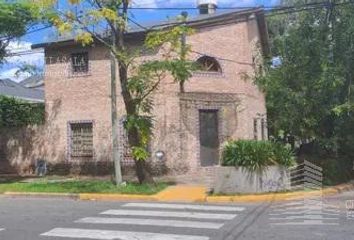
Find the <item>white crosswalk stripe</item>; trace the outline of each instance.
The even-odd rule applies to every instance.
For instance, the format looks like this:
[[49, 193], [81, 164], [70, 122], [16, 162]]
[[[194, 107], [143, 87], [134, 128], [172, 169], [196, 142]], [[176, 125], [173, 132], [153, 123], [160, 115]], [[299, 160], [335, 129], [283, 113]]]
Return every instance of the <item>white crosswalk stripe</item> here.
[[45, 236], [60, 237], [77, 238], [81, 238], [101, 240], [209, 240], [209, 237], [203, 236], [180, 235], [172, 234], [166, 234], [143, 232], [131, 232], [121, 231], [99, 230], [80, 229], [72, 228], [56, 228], [48, 232], [40, 235]]
[[236, 217], [238, 215], [234, 214], [225, 214], [211, 213], [189, 212], [183, 212], [165, 211], [161, 211], [139, 210], [109, 210], [104, 212], [100, 213], [102, 214], [109, 215], [132, 216], [147, 216], [166, 217], [187, 218], [208, 219], [213, 219], [230, 220]]
[[5, 229], [4, 228], [0, 228], [0, 231], [4, 231]]
[[[79, 219], [73, 223], [80, 224], [80, 227], [60, 228], [55, 228], [40, 235], [43, 236], [76, 239], [117, 240], [209, 240], [208, 233], [204, 230], [221, 230], [226, 223], [238, 216], [235, 212], [239, 213], [245, 210], [245, 207], [213, 205], [203, 205], [164, 203], [127, 203], [116, 209], [112, 209], [99, 213], [101, 216], [92, 216]], [[140, 226], [146, 228], [148, 226], [149, 232], [133, 231], [125, 231], [124, 226], [129, 226], [130, 230]], [[188, 229], [191, 235], [184, 235], [183, 228]], [[86, 224], [90, 224], [90, 228], [94, 225], [96, 229], [87, 229]], [[110, 228], [114, 230], [106, 230]], [[178, 231], [173, 229], [181, 229]]]
[[173, 209], [194, 210], [216, 211], [243, 211], [246, 209], [243, 207], [236, 207], [222, 206], [202, 205], [197, 205], [179, 204], [175, 204], [155, 203], [128, 203], [123, 205], [123, 207], [127, 207], [152, 208], [156, 208]]
[[75, 222], [80, 223], [105, 224], [113, 224], [142, 225], [157, 226], [178, 227], [191, 228], [212, 229], [217, 229], [221, 228], [224, 224], [222, 223], [206, 222], [190, 221], [168, 220], [151, 219], [131, 218], [110, 218], [90, 217], [86, 217], [88, 218], [83, 218]]

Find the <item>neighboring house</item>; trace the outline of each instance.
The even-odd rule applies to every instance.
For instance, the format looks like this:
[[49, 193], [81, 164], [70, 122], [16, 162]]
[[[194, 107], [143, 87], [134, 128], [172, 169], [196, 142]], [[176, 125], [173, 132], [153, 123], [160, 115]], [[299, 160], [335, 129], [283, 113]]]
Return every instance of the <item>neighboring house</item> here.
[[27, 88], [18, 83], [15, 82], [9, 79], [0, 79], [0, 95], [2, 95], [19, 99], [30, 102], [44, 102], [44, 92], [43, 90], [39, 90]]
[[21, 85], [27, 88], [39, 90], [43, 90], [44, 92], [44, 76], [39, 74], [38, 75], [34, 75], [29, 77], [25, 79], [18, 83]]
[[[220, 151], [224, 142], [229, 139], [267, 139], [265, 96], [254, 84], [252, 79], [258, 64], [262, 62], [262, 55], [268, 53], [268, 38], [263, 9], [253, 9], [210, 14], [211, 8], [201, 8], [201, 15], [188, 21], [187, 24], [197, 30], [194, 35], [187, 37], [187, 42], [192, 46], [193, 52], [189, 57], [200, 63], [204, 69], [195, 73], [185, 85], [185, 93], [180, 93], [178, 84], [173, 83], [172, 78], [167, 77], [154, 95], [154, 114], [155, 118], [154, 133], [150, 145], [152, 166], [163, 166], [171, 174], [188, 174], [195, 179], [203, 180], [205, 176], [213, 173], [213, 167], [220, 165]], [[111, 163], [111, 124], [110, 85], [110, 63], [108, 50], [98, 42], [90, 47], [83, 47], [72, 39], [33, 45], [33, 48], [44, 48], [47, 61], [45, 79], [45, 100], [47, 116], [46, 146], [42, 157], [52, 164], [64, 165], [80, 171], [103, 172]], [[147, 32], [134, 30], [126, 34], [126, 42], [132, 46], [140, 46]], [[126, 146], [125, 135], [122, 124], [119, 128], [120, 136], [120, 144], [124, 166], [132, 164]], [[125, 111], [121, 95], [118, 99], [118, 113], [120, 118], [124, 119]], [[75, 65], [77, 58], [85, 65]], [[60, 61], [65, 59], [70, 61]], [[247, 74], [250, 78], [245, 78]]]

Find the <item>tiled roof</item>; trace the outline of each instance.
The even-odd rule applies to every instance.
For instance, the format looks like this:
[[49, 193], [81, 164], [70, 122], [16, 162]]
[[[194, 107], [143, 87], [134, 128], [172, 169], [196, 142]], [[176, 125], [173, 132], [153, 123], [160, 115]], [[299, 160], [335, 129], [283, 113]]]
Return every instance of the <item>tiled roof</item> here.
[[9, 79], [0, 79], [0, 95], [4, 95], [9, 97], [13, 97], [24, 100], [32, 102], [44, 102], [44, 91], [27, 88]]
[[[249, 14], [263, 12], [262, 8], [257, 7], [251, 8], [239, 10], [225, 10], [212, 14], [201, 14], [194, 16], [190, 17], [186, 23], [191, 26], [194, 26], [200, 24], [206, 25], [215, 23], [217, 21], [223, 22], [227, 25], [227, 19], [233, 18], [237, 18], [245, 14]], [[140, 23], [145, 29], [132, 23], [129, 27], [127, 35], [143, 33], [149, 30], [155, 30], [169, 27], [179, 23], [176, 19], [170, 19], [172, 20], [154, 22]], [[59, 43], [70, 42], [74, 40], [74, 36], [67, 35], [65, 36], [60, 36], [56, 39], [51, 41], [32, 45], [32, 49], [45, 47], [50, 45]], [[101, 34], [104, 36], [105, 34]]]
[[27, 88], [36, 88], [43, 87], [44, 85], [44, 79], [43, 75], [34, 75], [25, 79], [18, 83], [21, 85]]

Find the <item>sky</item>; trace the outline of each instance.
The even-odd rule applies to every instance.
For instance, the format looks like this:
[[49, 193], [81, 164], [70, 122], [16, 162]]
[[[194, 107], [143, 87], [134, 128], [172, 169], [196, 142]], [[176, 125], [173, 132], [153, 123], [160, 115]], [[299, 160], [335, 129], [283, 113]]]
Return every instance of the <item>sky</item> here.
[[[29, 74], [16, 74], [20, 66], [24, 64], [24, 63], [34, 65], [41, 69], [44, 68], [44, 54], [39, 50], [34, 51], [29, 54], [11, 57], [6, 58], [6, 63], [0, 66], [0, 78], [9, 78], [17, 82], [22, 80], [29, 76]], [[55, 29], [47, 29], [26, 35], [9, 44], [8, 51], [14, 53], [16, 52], [31, 51], [31, 44], [47, 42], [56, 37], [56, 33]], [[130, 15], [132, 19], [144, 26], [152, 22], [161, 21], [179, 15], [182, 10], [159, 10], [135, 9], [130, 11]], [[136, 8], [140, 7], [143, 8], [175, 8], [173, 7], [182, 8], [192, 8], [196, 7], [196, 0], [132, 0], [133, 7]], [[279, 0], [218, 0], [218, 7], [250, 7], [263, 5], [266, 6], [273, 6], [277, 4]], [[190, 16], [198, 14], [198, 10], [188, 10]], [[67, 0], [60, 0], [63, 6]], [[38, 26], [36, 27], [40, 28], [43, 26]]]

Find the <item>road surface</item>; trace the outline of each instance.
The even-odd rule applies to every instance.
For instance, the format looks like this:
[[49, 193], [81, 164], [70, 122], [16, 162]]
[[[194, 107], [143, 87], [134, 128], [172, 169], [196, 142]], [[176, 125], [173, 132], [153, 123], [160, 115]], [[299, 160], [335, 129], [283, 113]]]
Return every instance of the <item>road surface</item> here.
[[0, 197], [0, 240], [67, 240], [86, 239], [109, 240], [240, 240], [268, 239], [283, 240], [301, 240], [354, 239], [354, 211], [352, 219], [345, 203], [349, 200], [354, 200], [354, 192], [349, 192], [327, 198], [307, 199], [301, 201], [291, 200], [279, 203], [231, 204], [198, 204], [131, 202], [109, 202], [79, 201], [63, 199], [21, 198]]

